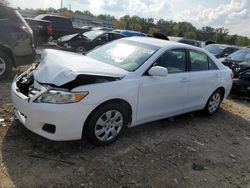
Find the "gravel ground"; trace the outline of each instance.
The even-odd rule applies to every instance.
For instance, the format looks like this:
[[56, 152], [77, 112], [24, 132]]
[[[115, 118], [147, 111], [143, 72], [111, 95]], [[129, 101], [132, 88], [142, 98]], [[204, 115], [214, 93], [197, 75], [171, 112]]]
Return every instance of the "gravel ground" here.
[[[217, 114], [211, 117], [204, 117], [198, 112], [183, 115], [171, 120], [167, 119], [147, 124], [126, 130], [121, 138], [115, 143], [107, 147], [95, 147], [83, 141], [65, 142], [52, 142], [32, 133], [23, 127], [18, 121], [14, 119], [10, 97], [10, 88], [11, 80], [0, 81], [0, 187], [116, 187], [179, 187], [202, 188], [217, 187], [221, 188], [250, 187], [250, 102], [244, 98], [224, 100], [221, 108]], [[22, 67], [14, 71], [21, 71]]]

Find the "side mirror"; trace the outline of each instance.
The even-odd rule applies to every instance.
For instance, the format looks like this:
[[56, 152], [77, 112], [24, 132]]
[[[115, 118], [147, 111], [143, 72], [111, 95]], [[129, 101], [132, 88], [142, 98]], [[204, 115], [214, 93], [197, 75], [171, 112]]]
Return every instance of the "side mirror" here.
[[230, 54], [229, 53], [225, 53], [224, 56], [225, 57], [229, 56]]
[[166, 77], [168, 74], [168, 69], [160, 66], [155, 66], [151, 68], [150, 69], [148, 72], [150, 76], [155, 76]]

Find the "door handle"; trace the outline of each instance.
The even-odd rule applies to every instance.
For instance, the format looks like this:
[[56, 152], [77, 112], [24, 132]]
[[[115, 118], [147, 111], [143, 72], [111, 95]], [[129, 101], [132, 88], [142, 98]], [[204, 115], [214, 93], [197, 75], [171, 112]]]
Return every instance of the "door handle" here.
[[217, 72], [215, 75], [215, 78], [219, 78], [219, 74]]
[[183, 77], [181, 80], [181, 82], [188, 82], [190, 80], [186, 77]]

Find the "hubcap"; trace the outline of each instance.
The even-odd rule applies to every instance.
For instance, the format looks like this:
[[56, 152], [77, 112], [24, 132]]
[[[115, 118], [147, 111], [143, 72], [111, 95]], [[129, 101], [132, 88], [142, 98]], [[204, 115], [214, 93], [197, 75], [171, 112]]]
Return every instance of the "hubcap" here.
[[123, 124], [123, 117], [122, 115], [119, 111], [115, 110], [109, 110], [100, 116], [100, 117], [97, 121], [95, 127], [95, 135], [99, 141], [108, 141], [116, 137], [120, 132], [122, 128]]
[[4, 74], [4, 73], [6, 69], [6, 65], [3, 59], [0, 57], [0, 75]]
[[76, 51], [78, 52], [76, 53], [85, 54], [86, 53], [84, 48], [82, 47], [78, 47]]
[[211, 98], [209, 102], [209, 108], [208, 109], [211, 114], [215, 112], [218, 108], [220, 104], [221, 99], [221, 95], [219, 93], [215, 93]]

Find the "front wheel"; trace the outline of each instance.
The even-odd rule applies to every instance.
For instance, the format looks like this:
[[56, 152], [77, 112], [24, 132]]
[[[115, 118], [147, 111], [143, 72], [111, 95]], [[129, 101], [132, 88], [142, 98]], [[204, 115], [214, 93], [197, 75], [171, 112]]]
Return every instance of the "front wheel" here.
[[217, 112], [222, 101], [223, 97], [221, 90], [219, 90], [219, 89], [215, 91], [211, 96], [207, 102], [207, 103], [204, 109], [203, 110], [204, 114], [209, 116], [212, 115]]
[[102, 146], [110, 144], [117, 140], [117, 139], [121, 134], [123, 130], [127, 123], [127, 114], [126, 110], [123, 106], [119, 104], [112, 103], [106, 105], [99, 108], [93, 113], [85, 126], [84, 131], [83, 133], [89, 142], [95, 145]]

